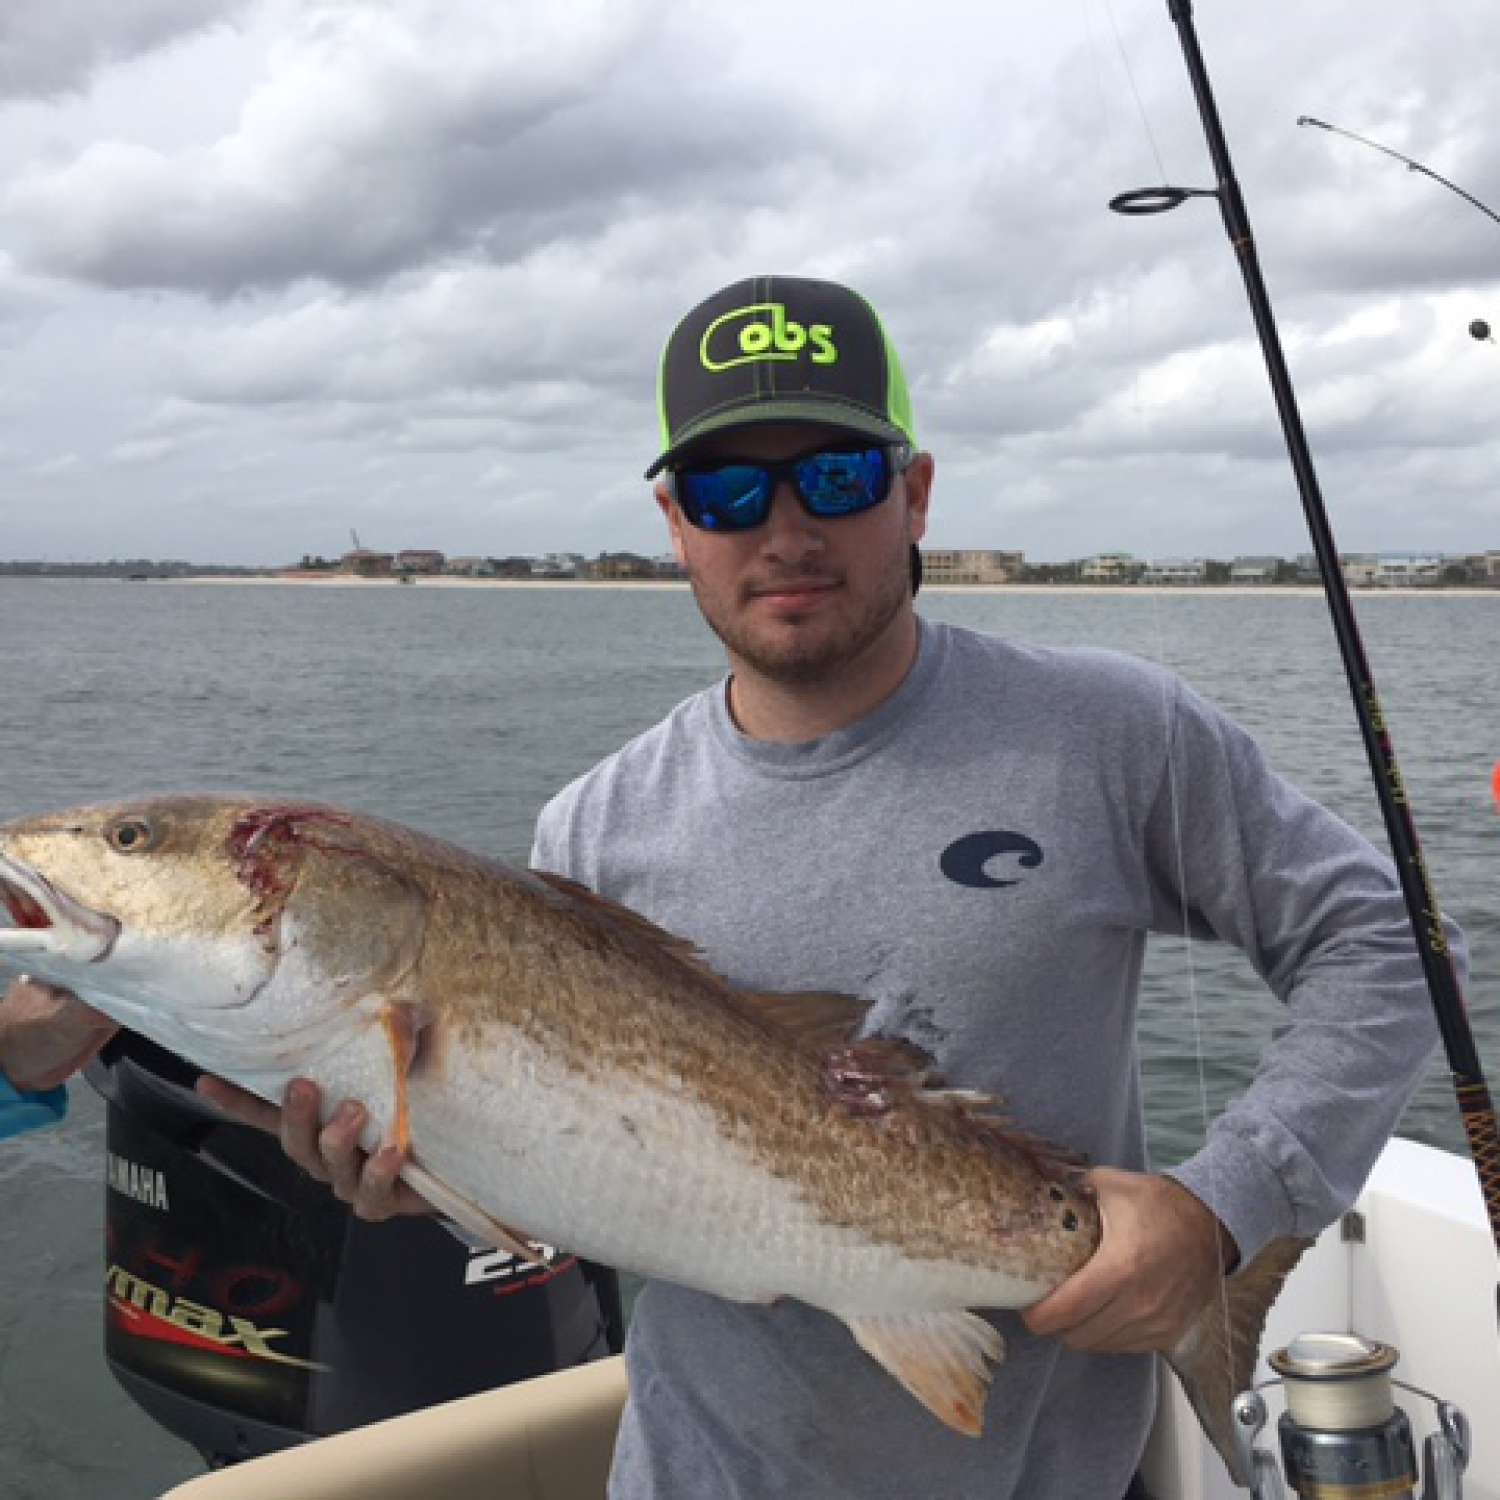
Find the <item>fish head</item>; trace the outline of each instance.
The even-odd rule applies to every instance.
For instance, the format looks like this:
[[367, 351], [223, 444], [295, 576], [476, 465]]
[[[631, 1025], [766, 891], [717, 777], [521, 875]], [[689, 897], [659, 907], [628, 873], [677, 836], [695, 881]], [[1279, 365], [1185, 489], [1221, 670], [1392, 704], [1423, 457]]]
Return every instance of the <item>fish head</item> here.
[[233, 856], [235, 829], [245, 809], [227, 800], [179, 797], [84, 807], [18, 821], [0, 827], [0, 925], [0, 959], [72, 990], [116, 1020], [172, 1046], [170, 1017], [221, 1012], [249, 1004], [274, 974], [278, 955], [262, 929], [265, 895]]

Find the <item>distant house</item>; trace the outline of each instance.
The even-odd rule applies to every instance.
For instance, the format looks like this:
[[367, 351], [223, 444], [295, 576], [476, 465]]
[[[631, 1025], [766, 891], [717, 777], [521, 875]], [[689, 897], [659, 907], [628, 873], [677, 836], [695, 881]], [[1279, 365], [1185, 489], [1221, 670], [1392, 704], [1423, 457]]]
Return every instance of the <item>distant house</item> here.
[[587, 561], [581, 554], [551, 552], [533, 560], [532, 567], [533, 576], [548, 578], [569, 578], [581, 575]]
[[474, 577], [485, 577], [494, 576], [494, 564], [492, 559], [480, 556], [462, 556], [448, 559], [445, 565], [445, 571], [454, 575]]
[[1229, 579], [1230, 584], [1253, 585], [1275, 583], [1282, 560], [1278, 557], [1241, 556], [1234, 559], [1230, 566]]
[[1340, 557], [1340, 563], [1346, 584], [1350, 586], [1370, 586], [1376, 582], [1381, 560], [1374, 554], [1347, 554]]
[[530, 558], [518, 556], [508, 556], [508, 557], [488, 559], [494, 575], [501, 578], [531, 578], [535, 572]]
[[1136, 581], [1145, 565], [1124, 552], [1112, 552], [1092, 556], [1084, 559], [1079, 568], [1079, 576], [1083, 581], [1101, 583], [1124, 583]]
[[655, 576], [655, 566], [650, 560], [632, 553], [622, 552], [618, 553], [602, 553], [597, 559], [585, 565], [584, 574], [589, 578], [601, 581], [650, 578]]
[[972, 549], [965, 550], [927, 549], [922, 554], [924, 580], [931, 584], [1000, 584], [1012, 582], [1019, 578], [1024, 564], [1024, 553], [1018, 552]]
[[358, 548], [341, 556], [339, 563], [339, 571], [362, 577], [389, 577], [393, 572], [394, 554]]
[[1381, 587], [1435, 587], [1441, 580], [1444, 564], [1442, 557], [1425, 555], [1421, 556], [1393, 556], [1380, 558], [1374, 582]]
[[409, 549], [397, 553], [394, 562], [395, 570], [402, 573], [423, 574], [440, 574], [444, 569], [445, 555], [440, 551], [425, 549]]
[[1200, 585], [1206, 583], [1208, 570], [1206, 559], [1182, 559], [1165, 558], [1153, 560], [1147, 564], [1140, 580], [1145, 584], [1184, 586]]

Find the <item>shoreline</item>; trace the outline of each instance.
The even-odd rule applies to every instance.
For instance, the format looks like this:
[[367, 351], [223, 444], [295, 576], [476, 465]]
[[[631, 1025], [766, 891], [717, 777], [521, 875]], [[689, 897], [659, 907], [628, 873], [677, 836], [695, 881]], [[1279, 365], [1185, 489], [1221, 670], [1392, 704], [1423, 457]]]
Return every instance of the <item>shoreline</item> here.
[[[365, 578], [343, 575], [290, 574], [269, 576], [207, 575], [196, 577], [154, 578], [145, 581], [158, 584], [228, 586], [303, 586], [319, 588], [394, 588], [538, 590], [689, 590], [687, 580], [645, 579], [622, 580], [479, 578], [440, 575], [416, 578], [408, 585], [395, 578]], [[992, 584], [948, 584], [923, 582], [922, 594], [965, 595], [1065, 595], [1111, 597], [1146, 596], [1324, 597], [1321, 585], [1162, 585], [1092, 585], [1068, 583]], [[1488, 597], [1500, 600], [1500, 589], [1470, 586], [1453, 587], [1353, 587], [1350, 592], [1357, 597]]]
[[[175, 586], [307, 587], [321, 589], [361, 589], [420, 588], [427, 590], [589, 590], [688, 591], [686, 579], [623, 579], [619, 580], [488, 578], [441, 575], [417, 577], [405, 585], [396, 577], [367, 578], [341, 574], [326, 575], [289, 573], [266, 575], [209, 574], [194, 576], [143, 577], [0, 574], [0, 582], [13, 580], [115, 584], [133, 582]], [[923, 582], [922, 594], [951, 596], [1048, 595], [1110, 597], [1324, 597], [1323, 587], [1317, 584], [1261, 585], [1200, 585], [1140, 584], [1126, 585], [1063, 583], [965, 584]], [[1384, 597], [1423, 598], [1500, 598], [1500, 588], [1467, 585], [1451, 587], [1405, 587], [1351, 586], [1351, 596], [1360, 599]]]

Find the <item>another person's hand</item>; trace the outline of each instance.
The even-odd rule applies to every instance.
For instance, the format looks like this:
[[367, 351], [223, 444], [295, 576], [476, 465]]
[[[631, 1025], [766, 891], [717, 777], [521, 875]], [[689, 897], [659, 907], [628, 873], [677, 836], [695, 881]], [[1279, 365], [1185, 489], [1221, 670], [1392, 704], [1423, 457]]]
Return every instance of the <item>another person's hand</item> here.
[[24, 1093], [39, 1093], [57, 1087], [90, 1061], [119, 1028], [116, 1023], [81, 1001], [69, 991], [25, 976], [13, 981], [0, 999], [0, 1071], [15, 1089]]
[[1027, 1328], [1036, 1334], [1058, 1337], [1070, 1348], [1103, 1352], [1141, 1352], [1170, 1350], [1218, 1289], [1226, 1268], [1232, 1265], [1236, 1247], [1218, 1219], [1198, 1198], [1170, 1177], [1099, 1168], [1089, 1174], [1103, 1216], [1103, 1237], [1092, 1260], [1022, 1315]]
[[320, 1125], [320, 1093], [317, 1085], [304, 1077], [291, 1080], [281, 1108], [216, 1077], [205, 1074], [197, 1083], [197, 1091], [232, 1119], [277, 1136], [290, 1159], [315, 1179], [329, 1184], [335, 1196], [350, 1206], [357, 1217], [375, 1222], [399, 1215], [434, 1214], [434, 1208], [399, 1177], [405, 1154], [394, 1144], [369, 1155], [357, 1145], [368, 1118], [364, 1107], [356, 1101], [342, 1101], [325, 1124]]

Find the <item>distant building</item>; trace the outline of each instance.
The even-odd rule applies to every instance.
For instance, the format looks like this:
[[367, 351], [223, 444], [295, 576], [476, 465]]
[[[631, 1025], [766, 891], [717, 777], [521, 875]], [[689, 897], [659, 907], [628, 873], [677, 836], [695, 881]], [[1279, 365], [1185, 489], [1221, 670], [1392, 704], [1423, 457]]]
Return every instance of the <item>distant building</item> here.
[[1484, 575], [1488, 582], [1500, 585], [1500, 551], [1487, 551], [1484, 555]]
[[1024, 563], [1024, 553], [1018, 552], [972, 549], [966, 550], [926, 549], [922, 555], [924, 581], [930, 584], [1002, 584], [1016, 581], [1020, 576]]
[[649, 560], [633, 553], [621, 552], [617, 553], [603, 553], [595, 560], [584, 565], [583, 575], [592, 579], [603, 581], [629, 579], [644, 579], [656, 576], [655, 565]]
[[492, 559], [479, 556], [462, 556], [448, 559], [445, 566], [445, 572], [455, 575], [474, 577], [488, 577], [494, 575], [494, 564]]
[[1346, 584], [1352, 587], [1373, 585], [1376, 581], [1380, 566], [1380, 559], [1374, 554], [1345, 554], [1340, 557], [1340, 563]]
[[439, 574], [444, 570], [445, 556], [441, 551], [425, 549], [407, 549], [396, 554], [394, 564], [396, 571], [404, 573], [421, 574]]
[[532, 560], [526, 557], [516, 556], [488, 559], [494, 575], [501, 578], [531, 578], [534, 572]]
[[1230, 584], [1253, 585], [1275, 583], [1282, 561], [1280, 557], [1264, 557], [1243, 556], [1234, 558], [1229, 571]]
[[358, 548], [341, 556], [339, 563], [339, 571], [362, 577], [389, 577], [393, 570], [394, 558], [393, 554]]
[[586, 560], [581, 554], [552, 552], [532, 561], [532, 576], [547, 578], [568, 578], [579, 576], [586, 564]]
[[1141, 575], [1141, 581], [1146, 584], [1184, 586], [1202, 585], [1207, 581], [1207, 562], [1203, 559], [1184, 559], [1165, 558], [1151, 560]]
[[1145, 565], [1125, 552], [1112, 552], [1092, 556], [1083, 560], [1079, 570], [1079, 577], [1086, 582], [1112, 583], [1134, 582], [1140, 575]]
[[1423, 556], [1396, 556], [1382, 557], [1379, 561], [1374, 582], [1381, 587], [1433, 587], [1441, 581], [1445, 561], [1439, 556], [1427, 555]]

